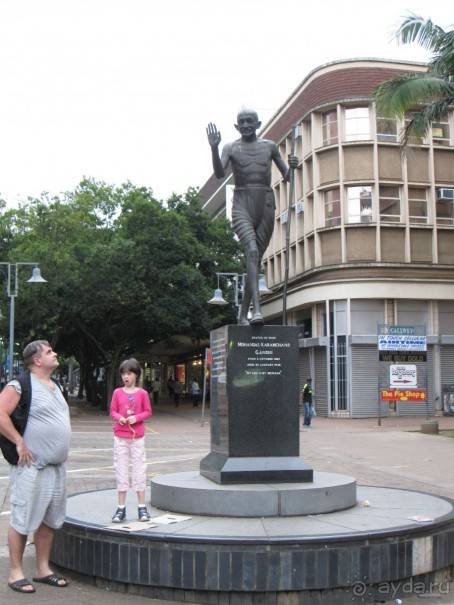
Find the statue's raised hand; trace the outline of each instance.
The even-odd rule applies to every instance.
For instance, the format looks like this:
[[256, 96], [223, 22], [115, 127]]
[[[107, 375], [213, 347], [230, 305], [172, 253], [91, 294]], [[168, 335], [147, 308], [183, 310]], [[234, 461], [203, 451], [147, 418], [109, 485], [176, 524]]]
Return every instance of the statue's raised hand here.
[[208, 141], [211, 147], [218, 147], [221, 141], [221, 134], [217, 129], [215, 124], [211, 123], [207, 126], [206, 132], [207, 132]]

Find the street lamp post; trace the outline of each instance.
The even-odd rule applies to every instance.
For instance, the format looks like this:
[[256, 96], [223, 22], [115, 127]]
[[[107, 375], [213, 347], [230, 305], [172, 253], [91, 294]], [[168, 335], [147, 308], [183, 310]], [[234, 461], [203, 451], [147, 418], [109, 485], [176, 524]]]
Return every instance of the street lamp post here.
[[[234, 302], [235, 306], [240, 307], [239, 298], [239, 282], [240, 274], [236, 273], [216, 273], [217, 277], [217, 282], [218, 286], [214, 293], [213, 298], [206, 302], [210, 304], [224, 306], [230, 304], [223, 297], [219, 282], [221, 277], [226, 277], [232, 278], [234, 287]], [[245, 274], [241, 274], [242, 281], [242, 285], [244, 285]]]
[[26, 281], [29, 283], [44, 283], [48, 280], [43, 279], [41, 276], [40, 270], [37, 262], [18, 262], [14, 263], [4, 262], [0, 262], [0, 265], [3, 265], [7, 266], [7, 294], [10, 299], [10, 315], [9, 338], [9, 359], [8, 378], [10, 381], [13, 377], [14, 355], [14, 332], [15, 310], [15, 298], [18, 294], [19, 284], [19, 267], [23, 265], [34, 266], [31, 278]]
[[[216, 273], [217, 277], [218, 286], [214, 293], [213, 298], [206, 302], [210, 304], [223, 306], [229, 304], [229, 302], [223, 298], [222, 291], [219, 286], [219, 277], [228, 277], [233, 280], [234, 290], [234, 303], [238, 310], [238, 318], [240, 313], [241, 305], [239, 294], [244, 291], [246, 277], [246, 273], [241, 274], [235, 273]], [[259, 283], [259, 294], [261, 295], [273, 293], [267, 288], [264, 276], [260, 274]], [[240, 283], [240, 277], [241, 279], [241, 286]]]
[[[0, 337], [0, 386], [3, 382], [3, 339], [4, 338]], [[3, 319], [3, 317], [0, 309], [0, 319]]]

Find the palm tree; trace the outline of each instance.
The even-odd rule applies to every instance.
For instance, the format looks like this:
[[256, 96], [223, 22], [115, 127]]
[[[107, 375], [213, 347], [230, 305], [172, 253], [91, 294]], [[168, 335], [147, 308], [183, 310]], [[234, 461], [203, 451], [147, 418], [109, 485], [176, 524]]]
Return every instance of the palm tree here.
[[399, 76], [383, 83], [374, 89], [373, 93], [378, 114], [386, 118], [398, 118], [402, 119], [409, 110], [417, 110], [412, 112], [412, 118], [402, 130], [401, 142], [404, 148], [410, 141], [420, 143], [426, 135], [433, 121], [438, 121], [447, 111], [448, 107], [454, 103], [454, 30], [446, 31], [432, 22], [414, 14], [410, 13], [400, 26], [395, 36], [399, 44], [409, 44], [415, 42], [432, 53], [432, 57], [428, 64], [428, 70], [423, 73]]

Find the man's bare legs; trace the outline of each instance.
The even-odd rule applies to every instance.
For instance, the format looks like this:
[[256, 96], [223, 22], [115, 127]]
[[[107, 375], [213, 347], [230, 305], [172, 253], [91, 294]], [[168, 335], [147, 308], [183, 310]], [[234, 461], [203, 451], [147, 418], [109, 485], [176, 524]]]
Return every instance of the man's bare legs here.
[[[8, 536], [8, 542], [10, 557], [10, 566], [11, 564], [9, 579], [9, 583], [13, 583], [26, 577], [23, 570], [23, 557], [27, 539], [27, 535], [20, 534], [9, 525], [7, 534]], [[28, 587], [24, 587], [23, 592], [33, 592], [33, 586]]]
[[[43, 523], [34, 534], [34, 540], [36, 555], [36, 578], [43, 578], [53, 573], [49, 566], [50, 555], [54, 538], [55, 530]], [[13, 583], [24, 578], [25, 576], [23, 568], [23, 557], [28, 535], [19, 534], [13, 527], [9, 526], [8, 531], [8, 541], [11, 567], [9, 579], [9, 583]], [[23, 587], [22, 592], [35, 592], [31, 584], [30, 587]], [[57, 582], [63, 586], [67, 584], [66, 580], [62, 578]]]
[[34, 541], [36, 553], [36, 578], [42, 578], [51, 575], [52, 571], [49, 567], [49, 562], [55, 531], [55, 530], [43, 523], [42, 523], [34, 535]]

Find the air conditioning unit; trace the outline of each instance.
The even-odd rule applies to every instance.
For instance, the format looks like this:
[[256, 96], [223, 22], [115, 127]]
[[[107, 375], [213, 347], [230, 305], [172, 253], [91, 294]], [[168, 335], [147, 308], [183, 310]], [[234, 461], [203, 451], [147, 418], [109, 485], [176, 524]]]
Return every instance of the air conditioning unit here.
[[295, 206], [296, 214], [298, 214], [304, 212], [304, 201], [298, 201]]
[[437, 199], [440, 200], [454, 200], [454, 188], [441, 188], [437, 190]]
[[279, 217], [280, 223], [283, 224], [287, 222], [288, 220], [288, 210], [285, 210]]

